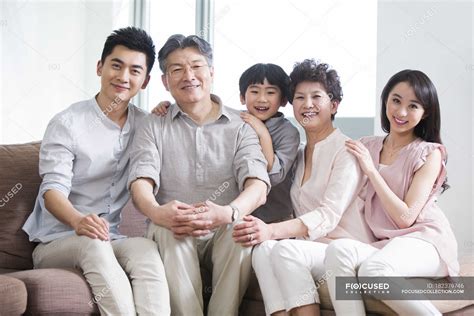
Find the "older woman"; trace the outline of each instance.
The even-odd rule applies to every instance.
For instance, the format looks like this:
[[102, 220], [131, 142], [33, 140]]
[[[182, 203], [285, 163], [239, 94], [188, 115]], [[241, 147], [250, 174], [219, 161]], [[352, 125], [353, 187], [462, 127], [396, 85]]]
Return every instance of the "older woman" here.
[[[317, 287], [314, 280], [325, 278], [324, 259], [328, 241], [339, 238], [350, 238], [366, 242], [372, 241], [373, 237], [367, 228], [360, 211], [363, 207], [363, 201], [358, 197], [362, 184], [362, 173], [354, 156], [346, 151], [345, 142], [350, 139], [333, 126], [333, 120], [342, 99], [342, 91], [338, 74], [326, 64], [308, 60], [296, 64], [291, 74], [291, 95], [295, 118], [305, 130], [307, 142], [299, 151], [294, 169], [294, 179], [291, 189], [291, 199], [297, 218], [274, 224], [266, 224], [252, 216], [245, 216], [242, 223], [235, 225], [233, 238], [244, 246], [253, 246], [259, 244], [253, 251], [253, 264], [262, 292], [267, 314], [284, 315], [289, 311], [296, 314], [315, 314], [319, 311]], [[275, 240], [296, 237], [296, 240]]]

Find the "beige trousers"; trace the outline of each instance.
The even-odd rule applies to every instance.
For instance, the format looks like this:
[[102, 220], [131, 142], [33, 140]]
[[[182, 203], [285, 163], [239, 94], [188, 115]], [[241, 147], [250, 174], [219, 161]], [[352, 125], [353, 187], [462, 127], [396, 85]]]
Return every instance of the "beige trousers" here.
[[169, 292], [163, 265], [155, 243], [145, 238], [128, 238], [111, 241], [102, 241], [84, 236], [73, 235], [68, 237], [58, 239], [48, 243], [42, 243], [37, 246], [33, 253], [34, 268], [74, 268], [81, 269], [92, 290], [94, 297], [90, 304], [97, 303], [102, 315], [170, 315]]
[[175, 239], [171, 230], [149, 223], [146, 236], [157, 243], [164, 265], [170, 288], [171, 309], [172, 315], [187, 316], [194, 316], [203, 315], [202, 283], [200, 269], [200, 264], [212, 271], [212, 294], [208, 308], [208, 316], [237, 316], [241, 300], [247, 288], [251, 269], [251, 248], [245, 248], [234, 242], [232, 238], [233, 226], [223, 226], [214, 233], [202, 238], [187, 237], [183, 239]]

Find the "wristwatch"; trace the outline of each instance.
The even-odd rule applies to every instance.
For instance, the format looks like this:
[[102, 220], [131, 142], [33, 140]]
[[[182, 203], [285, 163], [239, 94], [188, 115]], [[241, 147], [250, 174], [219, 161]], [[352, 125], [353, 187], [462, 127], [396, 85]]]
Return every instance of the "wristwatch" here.
[[232, 204], [229, 204], [229, 206], [230, 206], [232, 210], [231, 219], [232, 222], [230, 223], [233, 223], [237, 221], [239, 217], [239, 214], [240, 212], [238, 208]]

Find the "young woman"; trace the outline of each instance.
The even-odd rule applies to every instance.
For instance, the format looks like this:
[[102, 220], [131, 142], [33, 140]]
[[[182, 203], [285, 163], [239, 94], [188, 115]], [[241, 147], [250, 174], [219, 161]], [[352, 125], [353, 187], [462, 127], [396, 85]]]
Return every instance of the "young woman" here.
[[[363, 207], [363, 201], [357, 197], [362, 185], [362, 173], [355, 158], [345, 148], [345, 141], [350, 139], [333, 126], [333, 120], [343, 95], [338, 74], [326, 64], [309, 59], [296, 64], [291, 74], [290, 101], [293, 105], [295, 118], [304, 129], [306, 136], [306, 144], [299, 149], [294, 170], [294, 179], [290, 190], [292, 204], [297, 218], [274, 224], [266, 224], [254, 216], [245, 216], [242, 223], [234, 225], [234, 240], [245, 246], [259, 245], [254, 248], [252, 261], [262, 292], [267, 314], [283, 315], [290, 311], [294, 314], [304, 314], [313, 315], [317, 313], [319, 300], [315, 280], [325, 279], [324, 256], [329, 241], [336, 238], [351, 238], [367, 242], [375, 240], [368, 231], [360, 212]], [[299, 240], [279, 240], [296, 236]]]
[[[436, 90], [432, 82], [424, 73], [414, 70], [404, 70], [391, 77], [381, 95], [382, 107], [381, 111], [382, 129], [389, 134], [383, 137], [367, 137], [359, 141], [347, 140], [347, 150], [356, 157], [363, 172], [368, 177], [365, 207], [365, 219], [375, 236], [379, 241], [370, 245], [353, 240], [341, 239], [331, 243], [326, 252], [326, 268], [334, 272], [329, 279], [329, 287], [332, 301], [337, 315], [365, 315], [363, 300], [345, 301], [335, 299], [335, 276], [357, 276], [372, 276], [439, 277], [457, 275], [459, 268], [457, 257], [457, 245], [454, 235], [446, 218], [436, 203], [436, 199], [446, 187], [446, 150], [440, 139], [440, 109]], [[428, 301], [411, 301], [392, 300], [384, 302], [399, 315], [440, 315], [439, 311]]]

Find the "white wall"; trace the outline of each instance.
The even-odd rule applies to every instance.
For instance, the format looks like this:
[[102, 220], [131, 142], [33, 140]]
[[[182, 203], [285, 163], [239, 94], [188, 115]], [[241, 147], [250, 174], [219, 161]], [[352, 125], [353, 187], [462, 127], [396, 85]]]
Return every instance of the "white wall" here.
[[473, 123], [474, 125], [473, 108], [474, 97], [473, 92], [474, 54], [472, 46], [473, 36], [473, 22], [474, 10], [472, 1], [385, 1], [379, 1], [378, 14], [377, 98], [376, 134], [382, 134], [380, 127], [380, 105], [379, 96], [388, 78], [400, 70], [408, 68], [422, 70], [431, 78], [437, 88], [440, 99], [442, 122], [442, 139], [448, 150], [448, 178], [451, 188], [440, 197], [439, 204], [449, 219], [457, 237], [461, 256], [474, 253], [474, 240], [473, 235], [474, 219], [472, 214], [474, 202], [473, 180], [474, 176], [472, 163], [474, 156]]
[[[474, 83], [474, 45], [472, 41], [474, 34], [471, 33], [471, 62], [470, 66], [471, 82], [471, 111], [474, 104], [474, 91], [473, 87]], [[471, 165], [474, 158], [474, 115], [471, 114]], [[474, 232], [472, 232], [472, 228], [474, 227], [474, 221], [471, 216], [471, 234], [470, 250], [471, 256], [474, 251]], [[474, 5], [471, 3], [471, 32], [474, 32]], [[474, 184], [471, 183], [471, 192], [470, 190], [471, 198], [471, 211], [474, 206]], [[474, 181], [474, 168], [471, 166], [471, 181]]]
[[[0, 103], [0, 114], [0, 139], [1, 141], [3, 139], [2, 135], [3, 131], [2, 125], [3, 121], [1, 117], [3, 117], [3, 109], [1, 105], [2, 103], [3, 105], [3, 77], [4, 76], [0, 75]], [[6, 19], [4, 18], [5, 6], [4, 2], [0, 2], [0, 34], [2, 34], [5, 27]], [[3, 52], [3, 47], [4, 47], [2, 42], [0, 39], [0, 74], [3, 74], [3, 64], [1, 61], [4, 59], [2, 58]]]
[[75, 102], [92, 97], [97, 93], [100, 83], [95, 73], [96, 62], [100, 57], [104, 41], [111, 31], [119, 25], [129, 25], [129, 1], [112, 0], [104, 1], [26, 1], [2, 0], [1, 36], [0, 40], [2, 49], [1, 62], [1, 93], [0, 143], [18, 143], [41, 139], [47, 124], [53, 115]]

